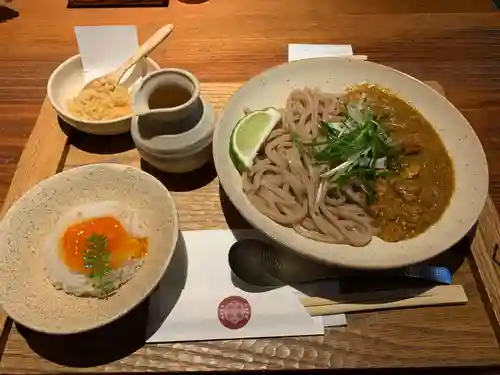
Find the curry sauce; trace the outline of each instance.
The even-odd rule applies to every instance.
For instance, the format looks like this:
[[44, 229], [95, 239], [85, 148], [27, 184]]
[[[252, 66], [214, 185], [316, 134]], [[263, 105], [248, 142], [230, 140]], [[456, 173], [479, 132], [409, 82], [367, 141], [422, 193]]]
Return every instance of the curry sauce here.
[[375, 85], [363, 84], [355, 87], [351, 90], [351, 94], [363, 93], [371, 107], [374, 115], [386, 118], [384, 126], [394, 142], [401, 150], [394, 170], [384, 177], [377, 180], [376, 185], [376, 201], [368, 206], [368, 210], [375, 220], [374, 225], [379, 229], [378, 236], [385, 241], [394, 242], [414, 237], [423, 232], [438, 221], [449, 204], [454, 188], [454, 172], [452, 162], [440, 138], [430, 123], [411, 105], [387, 90]]

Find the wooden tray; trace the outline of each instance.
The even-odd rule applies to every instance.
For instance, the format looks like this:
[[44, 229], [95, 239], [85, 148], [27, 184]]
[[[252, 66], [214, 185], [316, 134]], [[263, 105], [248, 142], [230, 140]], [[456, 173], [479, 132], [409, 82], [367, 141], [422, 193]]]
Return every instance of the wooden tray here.
[[[458, 244], [434, 262], [444, 263], [454, 271], [454, 282], [464, 286], [470, 302], [462, 306], [437, 307], [349, 314], [347, 327], [328, 329], [324, 337], [312, 337], [215, 341], [144, 346], [142, 334], [144, 325], [144, 304], [122, 319], [97, 332], [75, 336], [50, 336], [34, 332], [17, 325], [0, 313], [5, 322], [0, 339], [0, 371], [9, 373], [75, 371], [65, 366], [86, 367], [93, 371], [153, 371], [263, 369], [328, 368], [479, 366], [500, 366], [500, 346], [496, 336], [500, 314], [500, 267], [492, 259], [494, 246], [499, 242], [499, 217], [490, 197], [476, 227]], [[220, 190], [213, 166], [209, 165], [196, 173], [182, 176], [169, 175], [156, 171], [141, 161], [129, 135], [97, 137], [80, 133], [60, 123], [46, 99], [20, 161], [5, 202], [2, 213], [30, 187], [45, 178], [62, 170], [96, 162], [115, 162], [139, 166], [158, 177], [172, 192], [179, 210], [180, 224], [182, 230], [216, 228], [243, 227], [247, 225]], [[230, 95], [242, 84], [238, 83], [207, 83], [202, 85], [202, 94], [220, 111]], [[428, 83], [438, 91], [443, 91], [436, 83]]]

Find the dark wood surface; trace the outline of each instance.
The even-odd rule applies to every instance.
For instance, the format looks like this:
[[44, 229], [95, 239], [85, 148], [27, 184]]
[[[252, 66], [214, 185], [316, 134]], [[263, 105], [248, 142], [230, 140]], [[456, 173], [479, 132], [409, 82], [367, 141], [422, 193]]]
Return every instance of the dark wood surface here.
[[151, 6], [168, 6], [168, 0], [68, 0], [68, 7], [72, 8], [87, 7], [137, 7], [142, 6], [146, 7]]
[[[356, 53], [368, 55], [369, 59], [394, 67], [424, 80], [436, 80], [442, 84], [448, 97], [469, 120], [481, 139], [489, 160], [491, 180], [491, 194], [496, 207], [500, 207], [500, 148], [500, 46], [500, 15], [490, 0], [451, 0], [419, 1], [380, 0], [272, 0], [171, 0], [168, 8], [100, 9], [67, 9], [65, 0], [13, 0], [7, 9], [0, 8], [0, 165], [0, 199], [4, 199], [21, 153], [35, 122], [45, 95], [45, 85], [50, 74], [59, 63], [78, 51], [72, 28], [76, 25], [137, 24], [141, 41], [166, 22], [175, 24], [174, 34], [153, 56], [163, 67], [172, 66], [189, 69], [203, 82], [240, 82], [286, 59], [287, 43], [351, 43]], [[500, 365], [500, 352], [488, 315], [494, 313], [485, 307], [475, 279], [469, 271], [475, 265], [465, 261], [457, 272], [456, 281], [463, 284], [470, 298], [466, 306], [454, 308], [452, 316], [440, 308], [350, 315], [348, 330], [332, 329], [325, 338], [312, 339], [307, 344], [290, 338], [280, 344], [267, 340], [245, 340], [211, 343], [167, 345], [141, 349], [134, 355], [104, 366], [100, 370], [154, 369], [159, 370], [318, 367], [385, 367], [389, 366]], [[14, 330], [7, 344], [0, 368], [4, 372], [52, 372], [63, 369], [29, 350], [27, 340]], [[40, 350], [52, 342], [37, 342]], [[36, 345], [36, 337], [31, 336], [31, 344]]]
[[500, 164], [493, 163], [500, 155], [500, 138], [497, 120], [500, 114], [500, 14], [490, 0], [420, 0], [410, 1], [388, 0], [316, 0], [312, 1], [296, 0], [211, 0], [204, 2], [197, 0], [172, 0], [168, 8], [98, 9], [67, 9], [65, 0], [15, 0], [0, 12], [0, 71], [0, 199], [4, 198], [21, 152], [38, 114], [49, 75], [59, 63], [78, 51], [73, 31], [74, 25], [137, 24], [142, 41], [164, 23], [175, 23], [174, 35], [152, 56], [163, 66], [175, 66], [189, 69], [205, 82], [220, 82], [243, 81], [267, 68], [286, 60], [287, 43], [351, 43], [357, 53], [367, 54], [370, 60], [387, 64], [422, 79], [439, 80], [451, 101], [464, 113], [478, 133], [485, 147], [491, 168], [491, 193], [498, 208], [500, 201]]

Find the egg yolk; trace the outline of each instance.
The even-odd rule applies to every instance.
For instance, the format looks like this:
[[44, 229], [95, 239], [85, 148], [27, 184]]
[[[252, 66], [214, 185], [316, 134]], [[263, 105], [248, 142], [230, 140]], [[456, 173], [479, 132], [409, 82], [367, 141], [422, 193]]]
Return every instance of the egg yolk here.
[[89, 248], [88, 239], [93, 235], [99, 235], [107, 237], [107, 250], [109, 253], [109, 268], [114, 269], [120, 268], [127, 261], [144, 257], [147, 253], [148, 242], [147, 238], [135, 237], [131, 236], [118, 220], [113, 217], [100, 217], [83, 221], [68, 227], [61, 239], [61, 257], [67, 267], [74, 271], [82, 273], [90, 273], [89, 269], [85, 267], [84, 255]]

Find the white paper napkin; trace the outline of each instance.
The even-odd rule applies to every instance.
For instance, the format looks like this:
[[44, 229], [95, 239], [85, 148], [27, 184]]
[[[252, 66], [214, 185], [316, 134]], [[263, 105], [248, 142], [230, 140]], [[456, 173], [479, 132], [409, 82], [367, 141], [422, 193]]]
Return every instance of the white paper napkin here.
[[127, 60], [138, 48], [138, 43], [137, 30], [136, 26], [75, 26], [75, 32], [81, 56], [84, 70], [85, 82], [86, 82], [106, 74], [117, 68]]
[[[171, 342], [220, 339], [294, 336], [305, 335], [322, 335], [324, 331], [322, 318], [312, 319], [301, 303], [297, 293], [290, 287], [284, 287], [268, 291], [252, 293], [241, 289], [234, 283], [228, 261], [229, 249], [236, 239], [232, 231], [228, 230], [183, 231], [183, 237], [166, 274], [152, 298], [149, 306], [148, 333], [153, 335], [146, 342]], [[226, 328], [219, 320], [218, 313], [219, 304], [226, 298], [231, 296], [242, 297], [247, 300], [251, 308], [251, 315], [247, 324], [239, 329]], [[172, 272], [176, 275], [167, 275]], [[185, 282], [179, 281], [185, 278]]]
[[303, 59], [318, 57], [348, 56], [353, 56], [353, 50], [351, 45], [338, 45], [316, 44], [289, 44], [288, 49], [288, 57], [289, 61], [293, 61]]

